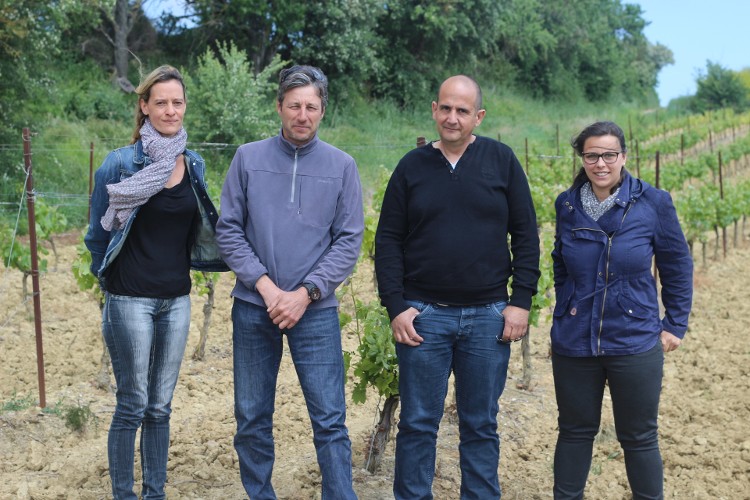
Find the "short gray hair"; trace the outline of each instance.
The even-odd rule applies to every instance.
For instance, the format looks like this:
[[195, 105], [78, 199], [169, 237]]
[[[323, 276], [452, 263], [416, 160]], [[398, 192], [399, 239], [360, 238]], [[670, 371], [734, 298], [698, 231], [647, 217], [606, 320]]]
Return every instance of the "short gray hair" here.
[[326, 108], [328, 100], [328, 81], [326, 76], [319, 68], [305, 65], [296, 65], [280, 71], [278, 94], [277, 98], [279, 104], [283, 103], [286, 92], [294, 88], [311, 85], [316, 88], [321, 99], [323, 109]]

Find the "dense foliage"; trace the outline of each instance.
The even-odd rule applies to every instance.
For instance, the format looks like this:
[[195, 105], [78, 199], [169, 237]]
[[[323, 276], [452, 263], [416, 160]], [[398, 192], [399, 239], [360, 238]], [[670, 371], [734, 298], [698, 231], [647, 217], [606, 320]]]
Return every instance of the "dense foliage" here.
[[188, 89], [190, 112], [188, 117], [191, 140], [225, 143], [238, 145], [247, 142], [264, 138], [276, 133], [278, 127], [273, 100], [277, 85], [276, 76], [284, 64], [277, 57], [257, 75], [252, 72], [243, 52], [239, 51], [231, 42], [227, 45], [219, 44], [217, 57], [209, 50], [199, 58], [197, 68], [190, 74], [185, 74], [185, 82]]
[[672, 53], [662, 45], [649, 43], [643, 32], [646, 25], [640, 6], [616, 0], [578, 0], [574, 2], [545, 2], [541, 0], [438, 0], [429, 2], [422, 0], [324, 0], [313, 2], [242, 0], [185, 0], [192, 24], [180, 24], [178, 16], [167, 16], [160, 22], [163, 46], [169, 57], [185, 57], [186, 48], [193, 57], [230, 40], [246, 53], [258, 73], [278, 55], [285, 60], [303, 61], [321, 66], [340, 87], [373, 97], [386, 97], [408, 105], [433, 93], [436, 83], [452, 72], [464, 72], [483, 76], [503, 84], [519, 84], [539, 97], [605, 100], [611, 98], [654, 103], [656, 76], [662, 67], [672, 62]]
[[693, 111], [700, 112], [725, 108], [732, 108], [738, 111], [746, 110], [749, 102], [748, 89], [738, 73], [723, 67], [717, 63], [708, 60], [706, 70], [697, 77], [697, 90], [692, 102]]

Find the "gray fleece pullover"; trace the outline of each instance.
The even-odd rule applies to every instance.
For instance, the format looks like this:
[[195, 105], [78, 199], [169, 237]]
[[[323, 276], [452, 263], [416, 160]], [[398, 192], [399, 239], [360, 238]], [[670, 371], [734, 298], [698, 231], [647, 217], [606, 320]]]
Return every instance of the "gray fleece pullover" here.
[[243, 145], [238, 148], [225, 179], [221, 199], [221, 212], [216, 229], [216, 238], [221, 256], [238, 278], [232, 296], [265, 307], [262, 297], [255, 289], [255, 282], [265, 273], [282, 291], [296, 290], [303, 281], [311, 281], [321, 290], [322, 299], [309, 307], [318, 308], [335, 306], [337, 302], [334, 291], [352, 271], [359, 254], [364, 227], [362, 192], [356, 164], [351, 156], [315, 137], [303, 146], [297, 147], [284, 139], [281, 133], [275, 137]]

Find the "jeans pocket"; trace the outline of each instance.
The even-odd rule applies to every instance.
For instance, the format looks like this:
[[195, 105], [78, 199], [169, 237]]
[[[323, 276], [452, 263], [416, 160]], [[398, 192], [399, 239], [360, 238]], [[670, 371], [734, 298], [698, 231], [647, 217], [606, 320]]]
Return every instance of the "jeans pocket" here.
[[503, 312], [507, 305], [507, 301], [500, 301], [493, 303], [489, 304], [490, 310], [499, 318], [504, 320]]
[[419, 313], [415, 318], [415, 320], [427, 317], [436, 310], [436, 306], [434, 304], [422, 301], [416, 300], [407, 300], [406, 303], [411, 307], [415, 308]]

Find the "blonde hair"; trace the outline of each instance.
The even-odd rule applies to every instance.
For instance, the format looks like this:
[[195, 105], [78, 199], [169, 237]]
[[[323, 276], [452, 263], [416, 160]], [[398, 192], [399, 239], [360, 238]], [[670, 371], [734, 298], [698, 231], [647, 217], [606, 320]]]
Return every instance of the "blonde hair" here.
[[164, 65], [155, 69], [143, 79], [135, 91], [139, 97], [136, 104], [135, 123], [135, 128], [132, 135], [131, 144], [137, 142], [140, 138], [140, 130], [144, 123], [146, 118], [142, 111], [140, 104], [142, 99], [146, 103], [150, 98], [151, 90], [155, 84], [175, 80], [179, 82], [182, 86], [185, 99], [187, 101], [186, 89], [182, 75], [177, 69], [169, 65]]

